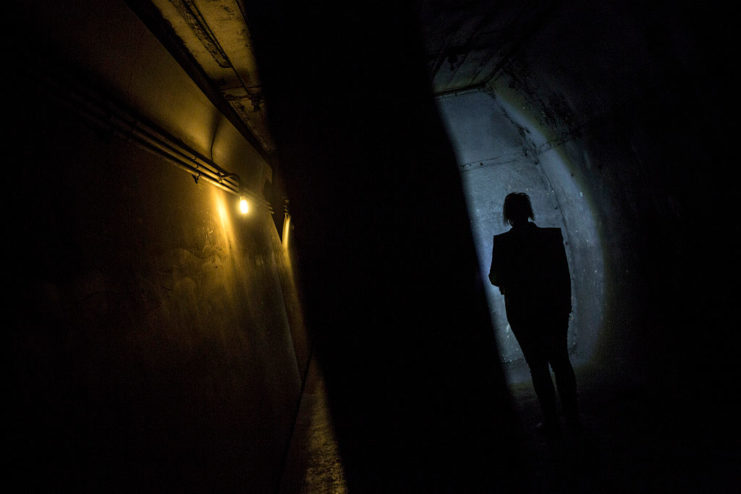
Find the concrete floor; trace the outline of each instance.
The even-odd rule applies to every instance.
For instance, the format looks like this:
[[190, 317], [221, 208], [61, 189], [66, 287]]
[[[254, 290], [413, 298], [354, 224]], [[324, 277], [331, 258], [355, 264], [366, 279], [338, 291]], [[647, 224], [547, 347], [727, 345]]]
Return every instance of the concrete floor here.
[[279, 491], [280, 494], [343, 494], [347, 492], [338, 446], [333, 431], [330, 414], [327, 403], [326, 391], [323, 378], [314, 358], [310, 363], [295, 428], [287, 456], [287, 460]]
[[[539, 420], [539, 407], [529, 380], [509, 385], [525, 434], [520, 438], [526, 464], [523, 468], [530, 493], [661, 493], [692, 492], [723, 493], [737, 492], [740, 478], [734, 458], [736, 446], [719, 444], [713, 434], [682, 433], [670, 417], [656, 412], [662, 409], [661, 398], [647, 384], [615, 372], [615, 368], [580, 367], [577, 371], [584, 429], [581, 433], [566, 431], [561, 440], [547, 440], [532, 429]], [[280, 489], [281, 494], [343, 494], [348, 492], [344, 481], [341, 460], [333, 433], [322, 376], [312, 361]]]

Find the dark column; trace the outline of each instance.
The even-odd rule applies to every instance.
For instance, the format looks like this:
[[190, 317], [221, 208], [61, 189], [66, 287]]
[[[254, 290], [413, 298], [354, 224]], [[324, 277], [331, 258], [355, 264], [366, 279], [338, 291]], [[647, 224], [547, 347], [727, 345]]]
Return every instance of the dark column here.
[[290, 195], [303, 280], [306, 284], [308, 319], [317, 341], [317, 353], [326, 379], [334, 422], [351, 492], [430, 492], [441, 491], [472, 492], [508, 483], [514, 462], [510, 409], [488, 313], [455, 160], [432, 99], [414, 14], [393, 2], [364, 6], [354, 3], [329, 6], [305, 3], [264, 7], [247, 6], [271, 122]]

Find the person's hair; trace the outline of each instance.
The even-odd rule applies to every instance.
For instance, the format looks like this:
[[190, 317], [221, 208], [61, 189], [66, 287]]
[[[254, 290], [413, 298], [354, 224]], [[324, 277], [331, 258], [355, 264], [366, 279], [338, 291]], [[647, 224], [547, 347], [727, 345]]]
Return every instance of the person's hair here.
[[529, 197], [526, 193], [516, 192], [508, 194], [505, 198], [503, 208], [503, 220], [505, 224], [513, 225], [517, 222], [525, 221], [529, 218], [534, 220], [534, 214]]

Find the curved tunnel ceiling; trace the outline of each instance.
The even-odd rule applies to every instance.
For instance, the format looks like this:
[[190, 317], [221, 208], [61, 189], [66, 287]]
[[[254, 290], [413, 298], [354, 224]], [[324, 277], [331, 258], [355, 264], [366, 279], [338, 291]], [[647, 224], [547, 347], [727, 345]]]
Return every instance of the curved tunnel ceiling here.
[[261, 84], [252, 46], [250, 31], [246, 21], [244, 5], [241, 0], [198, 1], [194, 0], [126, 0], [129, 4], [205, 92], [226, 115], [239, 123], [243, 133], [266, 157], [274, 152], [275, 146], [266, 124], [266, 116]]
[[502, 70], [528, 41], [548, 20], [559, 3], [557, 0], [548, 2], [485, 1], [425, 0], [420, 3], [419, 17], [424, 38], [427, 60], [434, 91], [438, 94], [483, 87], [497, 77]]
[[[573, 124], [576, 109], [570, 108], [563, 96], [553, 96], [560, 88], [530, 87], [532, 72], [555, 67], [562, 73], [575, 76], [571, 82], [585, 80], [582, 76], [588, 72], [588, 80], [595, 79], [594, 64], [568, 64], [575, 57], [567, 51], [547, 54], [551, 67], [545, 66], [542, 59], [533, 60], [527, 49], [537, 43], [539, 53], [543, 52], [544, 41], [537, 38], [545, 33], [545, 44], [554, 39], [549, 30], [554, 26], [559, 46], [563, 46], [563, 31], [576, 22], [583, 33], [572, 42], [577, 48], [581, 39], [589, 44], [589, 32], [584, 33], [584, 26], [592, 25], [591, 16], [596, 14], [609, 18], [620, 19], [620, 12], [609, 12], [603, 7], [589, 7], [589, 3], [570, 2], [567, 8], [558, 1], [544, 2], [501, 2], [442, 0], [426, 0], [419, 3], [419, 20], [433, 92], [438, 95], [456, 91], [485, 88], [505, 82], [524, 94], [533, 106], [533, 114], [544, 112], [550, 117], [549, 125]], [[268, 154], [274, 152], [274, 144], [269, 132], [259, 73], [254, 56], [247, 12], [243, 0], [128, 0], [129, 4], [140, 16], [200, 84], [209, 86], [206, 92], [221, 100]], [[611, 21], [611, 32], [626, 28]], [[604, 61], [608, 63], [616, 53], [610, 51]], [[608, 77], [613, 74], [611, 65], [605, 69]], [[633, 56], [630, 45], [622, 51]], [[567, 93], [577, 86], [561, 87]], [[300, 74], [296, 74], [296, 82], [300, 84]]]
[[[693, 62], [693, 48], [683, 35], [682, 10], [584, 1], [562, 2], [555, 0], [545, 2], [425, 0], [418, 3], [418, 18], [433, 93], [439, 95], [475, 89], [515, 92], [540, 126], [562, 142], [576, 135], [587, 125], [619, 107], [642, 102]], [[181, 63], [189, 63], [192, 75], [229, 105], [267, 152], [275, 149], [266, 122], [267, 111], [252, 46], [247, 9], [243, 0], [127, 0], [128, 4], [141, 16]], [[301, 75], [296, 73], [296, 84], [301, 84]]]
[[[475, 89], [513, 93], [552, 141], [562, 143], [578, 135], [583, 128], [620, 107], [640, 103], [673, 77], [671, 71], [689, 63], [681, 32], [682, 24], [673, 17], [683, 15], [680, 11], [612, 3], [605, 5], [582, 1], [564, 3], [557, 0], [546, 2], [424, 0], [418, 3], [418, 18], [433, 94], [440, 95]], [[267, 124], [267, 112], [252, 46], [247, 9], [243, 0], [126, 0], [135, 10], [200, 84], [209, 86], [207, 93], [220, 100], [245, 127], [264, 152], [271, 154], [275, 148]], [[295, 74], [296, 84], [301, 84], [301, 74]]]

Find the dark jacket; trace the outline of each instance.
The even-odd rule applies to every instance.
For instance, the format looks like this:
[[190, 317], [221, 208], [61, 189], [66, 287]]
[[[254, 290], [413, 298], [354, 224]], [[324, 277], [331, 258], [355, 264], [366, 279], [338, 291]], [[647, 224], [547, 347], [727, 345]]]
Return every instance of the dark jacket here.
[[507, 316], [510, 322], [536, 317], [566, 315], [571, 311], [571, 289], [569, 269], [560, 228], [540, 228], [530, 221], [527, 224], [519, 225], [502, 234], [494, 236], [493, 243], [492, 262], [489, 277], [492, 284], [499, 287], [505, 297]]

